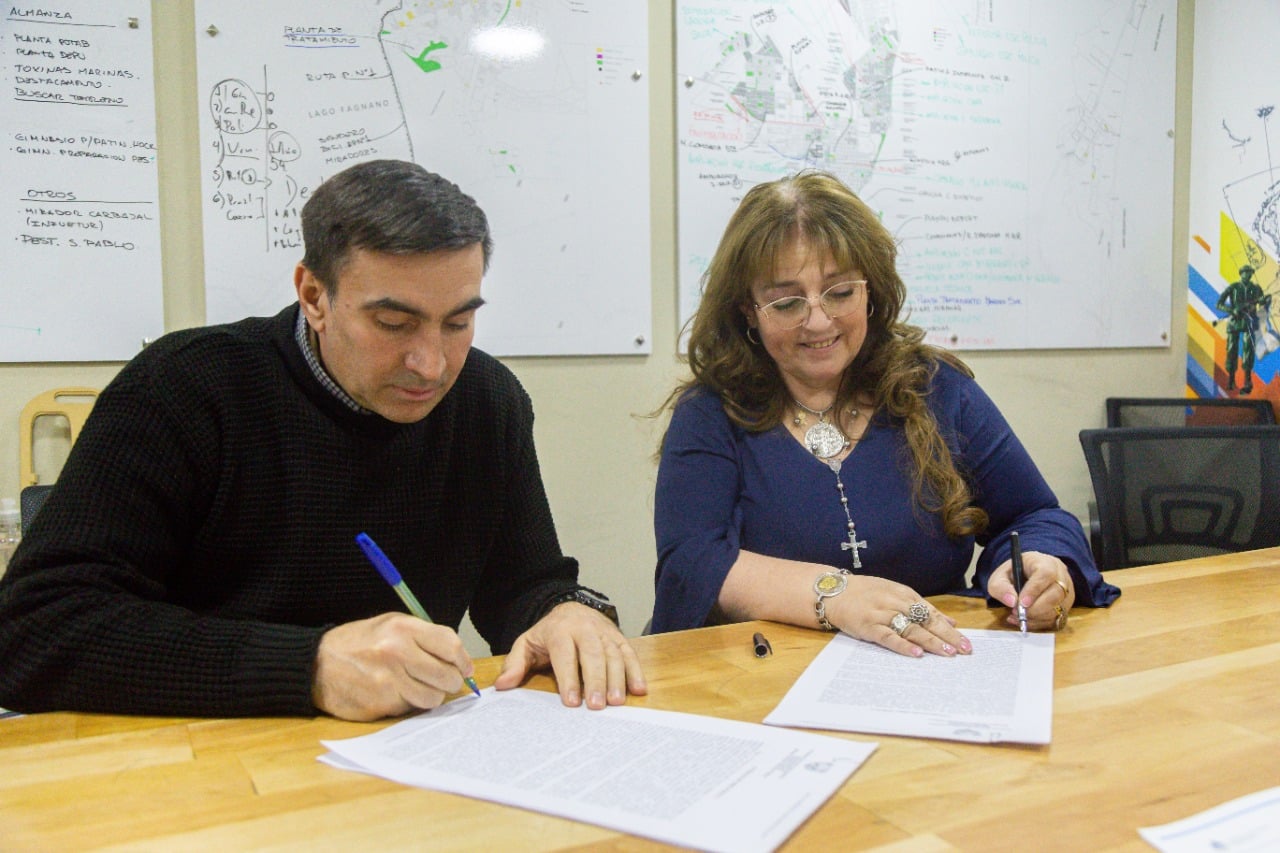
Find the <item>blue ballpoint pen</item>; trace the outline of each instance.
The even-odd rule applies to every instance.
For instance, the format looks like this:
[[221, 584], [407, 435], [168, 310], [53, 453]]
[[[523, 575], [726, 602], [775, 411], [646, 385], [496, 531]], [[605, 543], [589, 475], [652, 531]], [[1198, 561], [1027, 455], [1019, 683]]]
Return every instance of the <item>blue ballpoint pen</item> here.
[[[398, 595], [412, 614], [429, 623], [432, 621], [421, 604], [404, 582], [395, 566], [374, 541], [366, 534], [362, 532], [356, 536], [356, 542], [369, 560]], [[481, 694], [473, 677], [465, 677], [464, 681], [478, 698]]]
[[1021, 548], [1018, 533], [1013, 531], [1010, 535], [1013, 581], [1017, 597], [1016, 612], [1021, 631], [1024, 635], [1027, 631], [1027, 611], [1021, 600], [1024, 578]]

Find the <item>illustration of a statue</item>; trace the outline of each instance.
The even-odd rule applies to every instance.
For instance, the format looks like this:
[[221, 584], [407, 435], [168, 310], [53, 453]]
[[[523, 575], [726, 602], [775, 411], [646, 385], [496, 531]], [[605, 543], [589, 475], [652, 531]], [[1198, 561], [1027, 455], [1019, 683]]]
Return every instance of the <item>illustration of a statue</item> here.
[[1227, 390], [1235, 389], [1235, 372], [1238, 361], [1242, 369], [1241, 394], [1249, 394], [1252, 390], [1252, 379], [1260, 312], [1270, 313], [1271, 298], [1252, 278], [1255, 271], [1253, 266], [1246, 264], [1239, 268], [1240, 279], [1228, 285], [1217, 300], [1216, 309], [1227, 312], [1227, 345], [1225, 369], [1228, 377]]

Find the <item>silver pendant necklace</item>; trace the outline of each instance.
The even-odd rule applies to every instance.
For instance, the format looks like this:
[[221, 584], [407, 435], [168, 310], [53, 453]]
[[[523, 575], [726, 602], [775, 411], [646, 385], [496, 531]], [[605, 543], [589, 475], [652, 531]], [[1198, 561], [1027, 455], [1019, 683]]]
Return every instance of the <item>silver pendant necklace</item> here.
[[[834, 403], [821, 411], [813, 410], [793, 398], [798, 408], [817, 417], [819, 421], [807, 429], [804, 436], [805, 446], [813, 455], [825, 461], [839, 454], [850, 446], [850, 441], [836, 424], [826, 421], [826, 415], [834, 408]], [[803, 426], [804, 416], [798, 413], [794, 421], [797, 426]]]
[[[859, 540], [848, 506], [848, 499], [840, 473], [841, 462], [834, 458], [851, 445], [850, 439], [833, 423], [827, 422], [825, 418], [835, 404], [820, 412], [809, 408], [793, 398], [800, 410], [816, 416], [819, 420], [805, 432], [804, 441], [807, 448], [813, 455], [825, 463], [834, 473], [842, 507], [847, 521], [847, 541], [841, 543], [841, 549], [850, 552], [852, 567], [856, 570], [863, 568], [858, 550], [868, 548], [867, 540]], [[805, 416], [799, 411], [792, 422], [798, 426], [804, 426]], [[859, 413], [857, 409], [851, 409], [850, 413], [855, 419]]]

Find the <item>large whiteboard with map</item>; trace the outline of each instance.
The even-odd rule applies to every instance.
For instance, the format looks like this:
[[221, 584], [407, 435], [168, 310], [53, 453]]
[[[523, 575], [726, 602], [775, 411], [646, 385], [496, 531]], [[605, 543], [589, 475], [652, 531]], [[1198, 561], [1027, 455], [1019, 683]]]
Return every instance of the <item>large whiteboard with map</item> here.
[[496, 355], [649, 353], [651, 344], [647, 35], [646, 4], [603, 0], [470, 0], [463, 2], [419, 0], [196, 0], [207, 320], [212, 323], [274, 313], [294, 299], [291, 274], [302, 253], [298, 215], [310, 192], [325, 178], [360, 160], [406, 158], [449, 178], [478, 200], [489, 216], [496, 249], [483, 291], [487, 303], [477, 325], [477, 345]]
[[925, 328], [932, 343], [964, 349], [1079, 348], [1170, 345], [1176, 0], [1078, 0], [1037, 4], [1024, 0], [676, 0], [680, 305], [682, 320], [695, 311], [703, 273], [732, 210], [750, 186], [808, 167], [834, 171], [872, 207], [900, 243], [899, 269], [909, 292], [910, 321]]

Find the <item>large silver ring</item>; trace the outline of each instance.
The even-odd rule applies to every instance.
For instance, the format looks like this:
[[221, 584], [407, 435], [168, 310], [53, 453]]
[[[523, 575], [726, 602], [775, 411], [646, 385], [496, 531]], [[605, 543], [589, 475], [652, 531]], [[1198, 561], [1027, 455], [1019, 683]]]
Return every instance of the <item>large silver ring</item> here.
[[911, 605], [908, 611], [907, 616], [910, 622], [917, 624], [926, 624], [932, 616], [929, 608], [924, 602], [916, 602]]
[[895, 614], [890, 623], [890, 627], [901, 637], [909, 627], [913, 624], [907, 616], [901, 613]]

